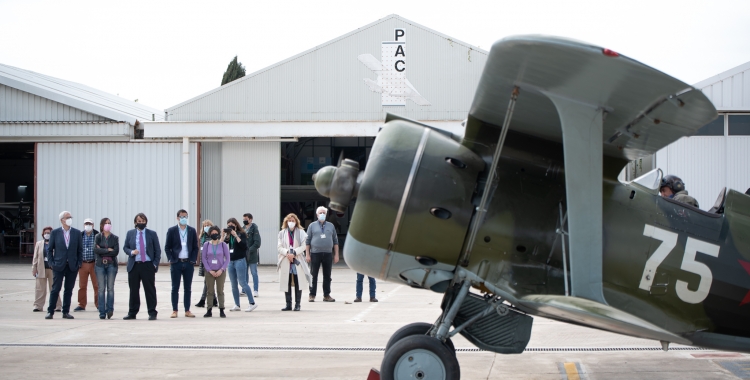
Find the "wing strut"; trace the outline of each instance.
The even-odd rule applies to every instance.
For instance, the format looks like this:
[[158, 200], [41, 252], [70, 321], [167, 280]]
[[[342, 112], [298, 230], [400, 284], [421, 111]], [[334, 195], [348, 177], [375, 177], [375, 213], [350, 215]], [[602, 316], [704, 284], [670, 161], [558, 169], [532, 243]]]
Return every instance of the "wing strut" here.
[[509, 102], [502, 128], [493, 157], [492, 162], [479, 206], [477, 207], [475, 215], [471, 225], [470, 231], [465, 250], [459, 262], [463, 266], [467, 266], [474, 244], [479, 227], [483, 223], [491, 193], [491, 189], [493, 181], [496, 175], [496, 171], [503, 147], [515, 106], [517, 98], [519, 94], [519, 86], [514, 86]]
[[595, 301], [606, 305], [603, 294], [602, 276], [603, 262], [603, 216], [602, 198], [603, 194], [603, 108], [548, 92], [543, 91], [554, 104], [560, 117], [563, 141], [567, 206], [570, 261], [571, 295]]

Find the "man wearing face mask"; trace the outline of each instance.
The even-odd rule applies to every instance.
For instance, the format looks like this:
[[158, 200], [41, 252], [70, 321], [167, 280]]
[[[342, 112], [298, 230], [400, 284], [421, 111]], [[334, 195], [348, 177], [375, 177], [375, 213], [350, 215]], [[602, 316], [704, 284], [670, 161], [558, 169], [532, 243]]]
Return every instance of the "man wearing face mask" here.
[[48, 312], [44, 319], [52, 319], [55, 311], [55, 306], [64, 282], [63, 304], [62, 306], [63, 318], [68, 319], [75, 319], [69, 314], [73, 289], [75, 285], [75, 280], [82, 263], [82, 255], [83, 247], [81, 231], [72, 228], [73, 220], [69, 211], [64, 211], [59, 215], [62, 226], [52, 231], [49, 242], [47, 254], [49, 262], [53, 272], [53, 285], [49, 300]]
[[177, 212], [177, 218], [178, 224], [168, 229], [166, 237], [166, 241], [164, 250], [170, 263], [170, 271], [172, 283], [171, 299], [173, 308], [171, 318], [177, 318], [178, 312], [180, 281], [184, 280], [184, 303], [185, 317], [192, 318], [196, 316], [190, 312], [191, 288], [194, 271], [194, 266], [197, 260], [198, 254], [198, 239], [196, 230], [192, 227], [188, 225], [188, 215], [187, 211], [182, 209]]
[[307, 262], [311, 262], [312, 285], [310, 289], [309, 302], [314, 302], [317, 290], [317, 281], [319, 270], [322, 264], [324, 280], [323, 280], [324, 302], [336, 302], [330, 295], [330, 292], [332, 264], [337, 263], [339, 259], [339, 250], [337, 234], [335, 229], [332, 223], [326, 222], [327, 208], [322, 206], [317, 208], [316, 213], [318, 221], [310, 224], [307, 231], [306, 247], [306, 251], [311, 253], [306, 258]]
[[79, 277], [78, 305], [73, 312], [85, 311], [87, 303], [87, 292], [88, 280], [90, 277], [94, 290], [94, 300], [96, 308], [98, 309], [98, 284], [95, 272], [95, 264], [94, 245], [95, 237], [99, 232], [94, 229], [93, 219], [87, 218], [84, 221], [84, 230], [82, 234], [83, 251], [82, 256], [82, 264], [78, 272]]
[[161, 257], [161, 250], [156, 232], [146, 228], [148, 219], [144, 213], [138, 213], [134, 219], [135, 228], [127, 232], [123, 250], [128, 256], [127, 268], [130, 293], [128, 314], [122, 319], [127, 320], [134, 320], [140, 308], [140, 287], [142, 282], [148, 310], [149, 320], [157, 320], [157, 314], [156, 306], [157, 302], [155, 284], [155, 277]]
[[[247, 260], [246, 260], [248, 267], [253, 279], [253, 296], [258, 298], [259, 281], [257, 268], [259, 261], [259, 250], [261, 243], [261, 239], [257, 225], [253, 221], [253, 216], [249, 213], [245, 213], [243, 216], [243, 228], [247, 236]], [[249, 275], [246, 281], [249, 283]]]

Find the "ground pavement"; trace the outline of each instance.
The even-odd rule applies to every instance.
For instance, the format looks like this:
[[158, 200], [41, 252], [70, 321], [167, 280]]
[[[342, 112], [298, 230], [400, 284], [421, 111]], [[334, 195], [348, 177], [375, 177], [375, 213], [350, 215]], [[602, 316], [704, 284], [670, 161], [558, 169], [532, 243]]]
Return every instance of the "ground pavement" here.
[[[378, 282], [378, 303], [353, 303], [356, 273], [340, 264], [333, 269], [332, 295], [336, 303], [308, 302], [306, 291], [301, 312], [281, 312], [285, 299], [279, 288], [275, 267], [260, 267], [260, 295], [256, 300], [259, 306], [254, 312], [227, 312], [228, 318], [203, 318], [206, 309], [191, 307], [197, 318], [185, 318], [181, 305], [178, 319], [168, 318], [171, 313], [169, 267], [161, 266], [156, 280], [159, 315], [157, 321], [148, 321], [142, 293], [142, 309], [136, 321], [122, 321], [127, 311], [128, 291], [126, 269], [120, 266], [115, 288], [115, 313], [112, 320], [99, 320], [93, 305], [93, 291], [89, 284], [89, 304], [86, 311], [73, 313], [75, 320], [64, 320], [58, 312], [53, 320], [44, 320], [44, 313], [32, 311], [34, 283], [30, 264], [0, 264], [0, 379], [50, 378], [63, 379], [198, 379], [202, 378], [305, 379], [366, 379], [370, 367], [379, 367], [385, 344], [392, 333], [403, 325], [417, 321], [433, 322], [439, 314], [440, 294], [391, 283]], [[750, 378], [750, 355], [684, 348], [663, 353], [658, 343], [535, 318], [529, 350], [521, 355], [501, 355], [473, 350], [473, 346], [460, 336], [455, 339], [463, 379], [727, 379]], [[195, 271], [192, 304], [198, 302], [203, 280]], [[226, 288], [227, 310], [231, 305], [231, 290], [227, 281]], [[247, 298], [242, 298], [240, 307], [247, 307]], [[77, 283], [72, 301], [77, 299]], [[365, 302], [367, 298], [367, 284], [365, 280]]]

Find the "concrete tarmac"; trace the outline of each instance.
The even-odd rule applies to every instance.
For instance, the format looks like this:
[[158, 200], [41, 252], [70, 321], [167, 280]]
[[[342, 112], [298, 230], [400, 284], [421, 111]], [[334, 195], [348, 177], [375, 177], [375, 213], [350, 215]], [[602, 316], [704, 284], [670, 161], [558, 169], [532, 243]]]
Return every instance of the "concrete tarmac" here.
[[[385, 344], [393, 332], [402, 326], [415, 321], [434, 322], [440, 313], [441, 294], [379, 281], [377, 291], [378, 303], [367, 302], [367, 280], [365, 284], [365, 303], [351, 303], [355, 296], [355, 273], [344, 266], [334, 266], [332, 290], [335, 303], [323, 303], [320, 283], [317, 302], [309, 303], [304, 292], [301, 312], [281, 312], [285, 296], [279, 289], [276, 267], [260, 267], [260, 293], [256, 301], [259, 307], [252, 312], [227, 312], [227, 319], [219, 318], [215, 308], [213, 318], [203, 318], [204, 308], [190, 307], [196, 318], [185, 318], [181, 300], [178, 318], [171, 319], [171, 284], [168, 267], [162, 266], [157, 274], [158, 320], [148, 322], [145, 301], [141, 291], [142, 308], [136, 321], [122, 321], [127, 312], [129, 292], [125, 267], [120, 266], [115, 287], [115, 313], [112, 320], [100, 320], [94, 306], [93, 290], [89, 282], [87, 311], [73, 313], [75, 320], [66, 320], [57, 312], [53, 320], [44, 320], [45, 312], [33, 312], [34, 281], [30, 264], [1, 264], [0, 269], [0, 379], [54, 378], [59, 379], [158, 379], [170, 378], [336, 379], [366, 379], [370, 368], [379, 368]], [[459, 335], [454, 339], [463, 379], [750, 379], [750, 355], [682, 347], [666, 352], [660, 351], [658, 342], [627, 337], [535, 317], [529, 350], [519, 355], [501, 355], [480, 351]], [[203, 282], [195, 270], [191, 305], [199, 300]], [[227, 311], [233, 304], [230, 285], [227, 280], [225, 293]], [[71, 309], [76, 307], [78, 286], [76, 282]], [[239, 306], [248, 307], [247, 298], [242, 297]]]

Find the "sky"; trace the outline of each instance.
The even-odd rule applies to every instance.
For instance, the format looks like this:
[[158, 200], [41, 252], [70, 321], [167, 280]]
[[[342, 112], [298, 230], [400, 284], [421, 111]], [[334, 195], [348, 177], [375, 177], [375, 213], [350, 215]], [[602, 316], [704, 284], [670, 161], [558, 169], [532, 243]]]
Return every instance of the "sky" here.
[[170, 1], [0, 0], [0, 63], [84, 84], [159, 109], [165, 109], [218, 87], [230, 60], [236, 55], [249, 74], [394, 13], [458, 40], [487, 49], [498, 39], [518, 34], [545, 34], [572, 38], [609, 48], [692, 84], [750, 61], [750, 1], [738, 0], [562, 1], [438, 1], [379, 0], [375, 2], [351, 1]]

